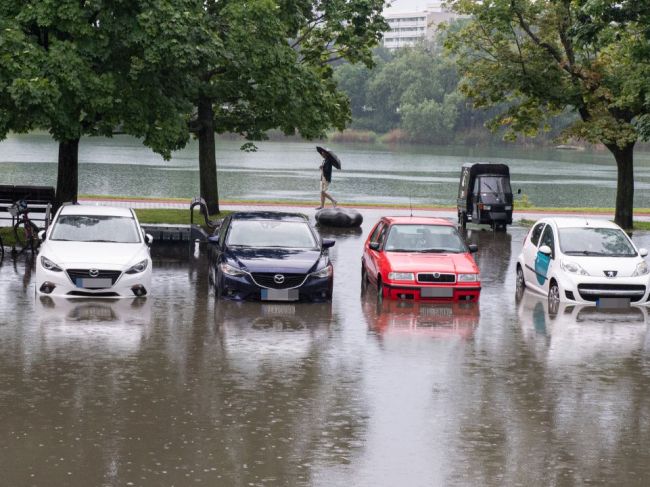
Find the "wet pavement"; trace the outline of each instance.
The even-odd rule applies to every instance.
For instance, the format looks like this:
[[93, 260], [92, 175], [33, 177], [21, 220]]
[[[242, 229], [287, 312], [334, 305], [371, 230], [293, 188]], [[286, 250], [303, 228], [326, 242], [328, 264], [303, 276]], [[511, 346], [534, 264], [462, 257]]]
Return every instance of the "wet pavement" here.
[[[650, 354], [646, 308], [607, 312], [588, 306], [563, 306], [551, 314], [545, 298], [527, 293], [515, 300], [514, 264], [527, 228], [512, 226], [505, 234], [472, 229], [467, 240], [478, 244], [483, 290], [479, 305], [439, 305], [392, 302], [378, 304], [373, 289], [361, 294], [359, 266], [362, 242], [375, 219], [370, 216], [360, 231], [320, 231], [338, 242], [331, 252], [335, 268], [335, 290], [332, 304], [216, 303], [208, 288], [204, 254], [184, 247], [155, 247], [154, 288], [146, 300], [35, 300], [28, 259], [4, 257], [0, 274], [0, 485], [15, 486], [232, 486], [267, 485], [352, 486], [523, 485], [647, 485], [650, 481]], [[637, 234], [637, 244], [650, 248], [650, 234]]]

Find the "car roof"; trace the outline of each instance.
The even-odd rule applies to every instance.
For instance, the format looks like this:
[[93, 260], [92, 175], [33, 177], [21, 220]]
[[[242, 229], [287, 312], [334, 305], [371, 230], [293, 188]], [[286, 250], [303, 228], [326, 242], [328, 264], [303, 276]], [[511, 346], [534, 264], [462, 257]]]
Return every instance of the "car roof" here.
[[130, 208], [109, 206], [91, 205], [74, 205], [66, 205], [61, 208], [60, 215], [79, 215], [102, 216], [113, 216], [134, 218]]
[[455, 226], [455, 224], [446, 218], [434, 217], [412, 216], [385, 216], [381, 218], [390, 225], [395, 224], [423, 224], [434, 225]]
[[307, 217], [303, 214], [291, 212], [261, 211], [248, 211], [244, 212], [238, 212], [231, 214], [231, 220], [272, 220], [289, 221], [308, 222]]
[[548, 223], [553, 222], [557, 228], [580, 228], [587, 227], [620, 229], [620, 227], [614, 223], [606, 219], [592, 218], [566, 217], [554, 217], [550, 218], [545, 218], [539, 221]]

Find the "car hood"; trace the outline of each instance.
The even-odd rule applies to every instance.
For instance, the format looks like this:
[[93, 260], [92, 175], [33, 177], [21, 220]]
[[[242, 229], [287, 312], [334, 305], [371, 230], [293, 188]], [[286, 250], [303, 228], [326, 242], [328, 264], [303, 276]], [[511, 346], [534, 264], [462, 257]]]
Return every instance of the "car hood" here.
[[145, 259], [148, 255], [145, 247], [142, 243], [129, 244], [94, 242], [83, 242], [47, 241], [41, 249], [40, 254], [48, 258], [58, 265], [67, 268], [103, 268], [119, 270]]
[[573, 262], [579, 265], [590, 275], [596, 277], [606, 277], [605, 271], [617, 271], [616, 277], [631, 277], [637, 266], [643, 260], [640, 256], [630, 257], [610, 257], [580, 256], [566, 255], [562, 258], [567, 262]]
[[252, 273], [259, 272], [302, 273], [307, 273], [315, 270], [317, 263], [321, 257], [321, 251], [312, 249], [310, 250], [294, 249], [290, 250], [284, 249], [255, 249], [248, 248], [244, 249], [229, 249], [226, 253], [226, 258], [235, 262], [237, 266]]
[[466, 253], [460, 254], [444, 253], [413, 253], [387, 252], [386, 257], [391, 269], [400, 272], [428, 272], [451, 273], [477, 273], [478, 269], [471, 255]]

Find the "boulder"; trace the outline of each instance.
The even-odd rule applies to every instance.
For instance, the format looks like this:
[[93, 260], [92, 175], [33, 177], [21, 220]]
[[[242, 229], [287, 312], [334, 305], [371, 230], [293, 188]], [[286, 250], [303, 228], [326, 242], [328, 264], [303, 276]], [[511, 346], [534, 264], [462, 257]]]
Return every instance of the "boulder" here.
[[335, 208], [325, 208], [318, 211], [315, 216], [316, 221], [321, 225], [325, 226], [340, 227], [357, 227], [361, 225], [363, 221], [362, 214], [353, 209], [337, 207]]

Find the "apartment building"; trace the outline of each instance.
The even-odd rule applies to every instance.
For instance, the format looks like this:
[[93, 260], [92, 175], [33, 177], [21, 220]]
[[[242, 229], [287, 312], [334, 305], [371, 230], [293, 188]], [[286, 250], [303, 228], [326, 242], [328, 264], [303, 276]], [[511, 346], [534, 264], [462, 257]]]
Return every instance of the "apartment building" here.
[[430, 4], [425, 10], [416, 12], [384, 13], [384, 16], [390, 28], [384, 35], [383, 46], [389, 49], [395, 49], [407, 46], [411, 46], [424, 39], [429, 40], [433, 40], [439, 24], [460, 17], [459, 15], [446, 9], [438, 2]]

